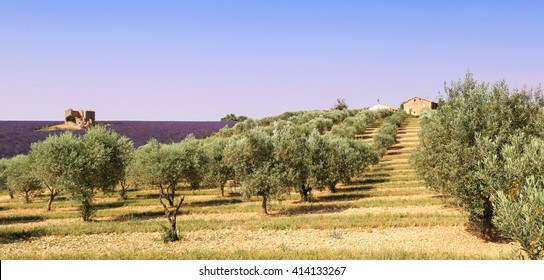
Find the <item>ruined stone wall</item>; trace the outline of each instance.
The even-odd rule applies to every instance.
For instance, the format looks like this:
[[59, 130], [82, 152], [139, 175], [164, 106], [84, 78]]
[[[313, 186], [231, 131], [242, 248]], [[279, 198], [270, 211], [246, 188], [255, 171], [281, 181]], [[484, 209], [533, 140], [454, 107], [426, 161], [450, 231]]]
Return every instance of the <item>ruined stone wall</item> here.
[[87, 111], [85, 111], [85, 113], [84, 117], [85, 121], [89, 122], [90, 120], [94, 125], [95, 121], [95, 111], [89, 110]]
[[83, 116], [80, 113], [80, 112], [70, 109], [69, 109], [65, 111], [65, 118], [71, 115], [75, 117], [76, 118], [80, 118]]
[[75, 118], [75, 124], [81, 128], [85, 128], [87, 127], [94, 126], [95, 122], [95, 111], [89, 110], [86, 111], [82, 110], [77, 111], [72, 109], [65, 110], [65, 123], [67, 123], [66, 118], [67, 117], [71, 115]]

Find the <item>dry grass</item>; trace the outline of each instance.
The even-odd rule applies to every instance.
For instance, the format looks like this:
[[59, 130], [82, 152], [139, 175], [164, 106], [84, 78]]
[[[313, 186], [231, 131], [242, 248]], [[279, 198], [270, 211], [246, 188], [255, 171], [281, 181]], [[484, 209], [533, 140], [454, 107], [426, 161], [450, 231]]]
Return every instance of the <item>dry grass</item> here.
[[[354, 178], [352, 184], [339, 186], [336, 194], [326, 191], [313, 193], [313, 203], [300, 203], [298, 194], [293, 193], [280, 202], [272, 202], [269, 216], [261, 214], [259, 198], [244, 201], [235, 189], [227, 189], [228, 197], [220, 198], [218, 190], [210, 189], [195, 191], [184, 189], [179, 192], [187, 197], [178, 221], [182, 241], [168, 244], [162, 244], [160, 226], [167, 223], [155, 192], [151, 190], [130, 191], [128, 201], [120, 201], [116, 195], [100, 195], [96, 201], [99, 208], [94, 222], [84, 223], [79, 220], [76, 205], [63, 196], [53, 204], [54, 210], [50, 212], [45, 211], [46, 197], [37, 197], [32, 204], [25, 204], [18, 200], [10, 200], [5, 191], [0, 191], [0, 259], [492, 259], [515, 258], [516, 245], [486, 242], [469, 233], [465, 228], [467, 214], [452, 205], [451, 200], [440, 196], [426, 188], [409, 162], [410, 154], [417, 144], [419, 126], [416, 119], [409, 119], [399, 130], [398, 142], [386, 153], [381, 162], [361, 178]], [[362, 141], [369, 142], [379, 126], [373, 126], [365, 133], [370, 137]]]

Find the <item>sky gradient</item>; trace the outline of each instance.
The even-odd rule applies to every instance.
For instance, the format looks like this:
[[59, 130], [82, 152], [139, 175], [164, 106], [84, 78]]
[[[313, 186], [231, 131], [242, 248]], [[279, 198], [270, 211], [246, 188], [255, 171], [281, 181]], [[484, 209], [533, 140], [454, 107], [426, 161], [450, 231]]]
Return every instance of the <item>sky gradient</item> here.
[[435, 99], [444, 82], [460, 79], [469, 68], [476, 79], [491, 82], [504, 78], [511, 87], [536, 87], [544, 81], [544, 4], [540, 1], [343, 1], [251, 1], [247, 0], [195, 1], [0, 1], [0, 120], [62, 120], [64, 109], [96, 109], [98, 120], [217, 120], [229, 113], [257, 118], [298, 110], [327, 109], [333, 106], [337, 98], [345, 98], [351, 109], [373, 106], [377, 99], [394, 107], [414, 95]]

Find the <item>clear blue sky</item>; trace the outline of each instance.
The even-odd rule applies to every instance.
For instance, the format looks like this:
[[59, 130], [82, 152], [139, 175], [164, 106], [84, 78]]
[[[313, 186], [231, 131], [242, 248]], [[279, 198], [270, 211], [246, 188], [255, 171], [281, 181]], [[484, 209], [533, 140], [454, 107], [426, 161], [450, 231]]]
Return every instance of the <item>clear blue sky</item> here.
[[513, 87], [536, 86], [544, 81], [544, 5], [542, 1], [390, 1], [245, 0], [191, 1], [67, 1], [0, 1], [0, 120], [62, 120], [63, 111], [68, 108], [97, 110], [97, 120], [217, 120], [229, 112], [257, 118], [287, 111], [331, 108], [337, 98], [345, 98], [351, 108], [374, 106], [377, 99], [394, 106], [413, 96], [435, 98], [445, 82], [460, 79], [469, 68], [478, 80], [493, 81], [504, 79]]

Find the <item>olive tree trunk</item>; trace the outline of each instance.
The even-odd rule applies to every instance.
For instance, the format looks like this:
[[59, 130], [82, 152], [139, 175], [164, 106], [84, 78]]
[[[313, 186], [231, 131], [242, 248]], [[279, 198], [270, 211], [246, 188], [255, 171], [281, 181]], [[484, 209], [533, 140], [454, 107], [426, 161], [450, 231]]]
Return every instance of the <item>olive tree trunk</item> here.
[[52, 207], [52, 204], [55, 198], [60, 192], [53, 188], [48, 189], [50, 190], [49, 199], [47, 205], [47, 211], [51, 211]]
[[262, 196], [262, 207], [263, 213], [268, 215], [267, 207], [267, 203], [268, 197], [266, 196]]
[[174, 241], [179, 240], [179, 236], [177, 234], [177, 215], [180, 208], [183, 202], [185, 197], [183, 195], [181, 198], [178, 204], [174, 210], [175, 211], [170, 211], [167, 206], [166, 206], [162, 200], [162, 194], [159, 198], [159, 200], [164, 209], [165, 213], [166, 216], [170, 225], [170, 229], [171, 233], [174, 237], [172, 241]]

